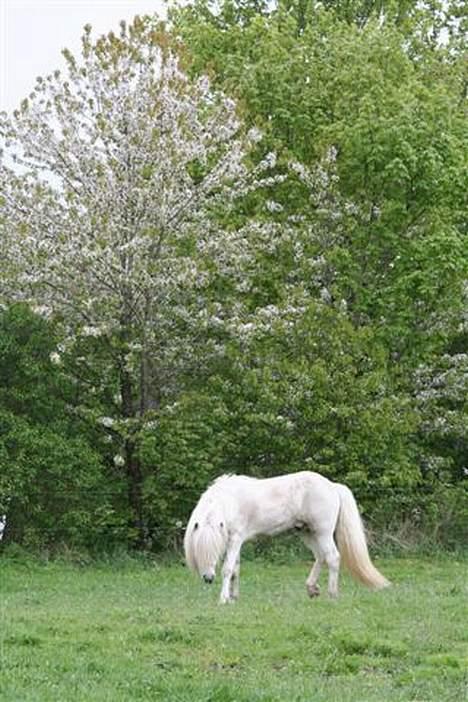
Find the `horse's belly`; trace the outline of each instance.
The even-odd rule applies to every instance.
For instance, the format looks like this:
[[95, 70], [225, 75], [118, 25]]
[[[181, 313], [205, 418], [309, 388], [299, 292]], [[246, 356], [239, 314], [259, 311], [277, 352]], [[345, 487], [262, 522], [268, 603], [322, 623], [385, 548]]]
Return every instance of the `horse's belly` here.
[[261, 535], [274, 536], [294, 528], [298, 521], [291, 515], [286, 516], [282, 515], [281, 516], [271, 515], [266, 519], [257, 520], [257, 524], [253, 525], [255, 531], [255, 535]]

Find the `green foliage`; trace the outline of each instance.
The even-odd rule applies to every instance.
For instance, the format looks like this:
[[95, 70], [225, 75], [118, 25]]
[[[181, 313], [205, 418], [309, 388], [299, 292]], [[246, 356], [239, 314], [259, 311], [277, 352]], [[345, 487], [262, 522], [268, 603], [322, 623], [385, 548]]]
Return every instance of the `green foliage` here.
[[[74, 387], [61, 365], [52, 360], [57, 355], [57, 343], [53, 326], [21, 306], [14, 306], [0, 314], [0, 511], [7, 514], [6, 539], [37, 548], [65, 543], [70, 546], [89, 547], [122, 538], [121, 518], [116, 516], [113, 504], [118, 487], [109, 490], [101, 457], [91, 441], [91, 436], [73, 409]], [[121, 533], [111, 533], [115, 525]]]
[[16, 305], [0, 311], [0, 407], [16, 415], [27, 415], [32, 422], [47, 424], [54, 419], [60, 419], [67, 397], [67, 390], [70, 386], [59, 366], [55, 365], [50, 357], [56, 350], [57, 341], [53, 326], [32, 313], [26, 306]]
[[227, 448], [234, 439], [229, 431], [229, 414], [219, 393], [208, 394], [201, 392], [187, 392], [178, 400], [155, 415], [153, 419], [141, 433], [139, 444], [139, 451], [145, 476], [144, 495], [146, 522], [149, 526], [149, 545], [160, 549], [180, 545], [186, 521], [197, 498], [210, 482], [222, 472], [234, 472], [227, 463]]
[[33, 547], [64, 543], [83, 546], [92, 544], [97, 535], [101, 535], [102, 525], [100, 518], [103, 514], [102, 495], [98, 494], [103, 485], [101, 466], [98, 455], [86, 442], [79, 439], [61, 436], [57, 428], [30, 425], [26, 421], [2, 412], [0, 416], [1, 463], [1, 487], [11, 538]]

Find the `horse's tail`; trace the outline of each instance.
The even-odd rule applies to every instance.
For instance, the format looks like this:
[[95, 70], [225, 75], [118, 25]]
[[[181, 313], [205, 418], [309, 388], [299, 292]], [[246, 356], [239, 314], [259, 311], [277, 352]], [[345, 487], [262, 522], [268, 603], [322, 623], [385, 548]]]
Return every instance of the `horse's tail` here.
[[201, 575], [205, 572], [207, 567], [216, 565], [219, 559], [225, 551], [227, 542], [227, 530], [211, 525], [201, 524], [202, 520], [200, 519], [203, 508], [199, 505], [195, 509], [191, 516], [186, 529], [184, 540], [184, 547], [186, 563], [190, 570], [197, 572]]
[[344, 564], [351, 573], [353, 577], [372, 589], [381, 589], [391, 584], [373, 565], [369, 556], [364, 529], [355, 499], [350, 489], [343, 485], [337, 484], [340, 501], [340, 508], [336, 530], [337, 546]]

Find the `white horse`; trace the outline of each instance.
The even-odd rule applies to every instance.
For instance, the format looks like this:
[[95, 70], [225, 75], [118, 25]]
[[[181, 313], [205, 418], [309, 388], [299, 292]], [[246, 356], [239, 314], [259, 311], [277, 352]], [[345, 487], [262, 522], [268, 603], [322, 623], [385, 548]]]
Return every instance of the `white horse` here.
[[[300, 529], [303, 541], [313, 551], [315, 562], [305, 584], [310, 598], [319, 595], [318, 579], [323, 563], [327, 564], [329, 571], [328, 592], [331, 597], [338, 596], [338, 578], [340, 557], [355, 578], [374, 590], [389, 586], [388, 580], [374, 567], [369, 557], [364, 530], [354, 496], [346, 486], [333, 482], [314, 472], [304, 471], [266, 479], [260, 479], [239, 475], [222, 475], [205, 491], [192, 513], [186, 529], [184, 544], [187, 565], [208, 583], [213, 583], [217, 561], [225, 554], [220, 602], [227, 603], [237, 599], [239, 594], [240, 552], [243, 543], [259, 535], [274, 535], [293, 528]], [[338, 548], [333, 540], [336, 532]]]

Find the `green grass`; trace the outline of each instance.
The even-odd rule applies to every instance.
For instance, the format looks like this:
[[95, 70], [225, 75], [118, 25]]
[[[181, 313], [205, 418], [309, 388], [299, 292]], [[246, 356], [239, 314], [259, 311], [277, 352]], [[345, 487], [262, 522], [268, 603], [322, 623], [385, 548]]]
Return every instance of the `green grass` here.
[[155, 700], [178, 702], [391, 702], [459, 701], [465, 699], [468, 629], [463, 589], [466, 579], [466, 562], [449, 558], [421, 559], [390, 559], [378, 562], [381, 570], [395, 582], [391, 589], [373, 594], [343, 576], [341, 598], [335, 602], [323, 597], [311, 601], [306, 597], [304, 583], [309, 564], [273, 565], [258, 560], [243, 563], [240, 601], [236, 605], [218, 606], [218, 584], [210, 589], [194, 578], [180, 565], [145, 565], [134, 561], [125, 565], [77, 566], [56, 563], [42, 564], [3, 558], [0, 562], [0, 700], [10, 702], [85, 702]]

